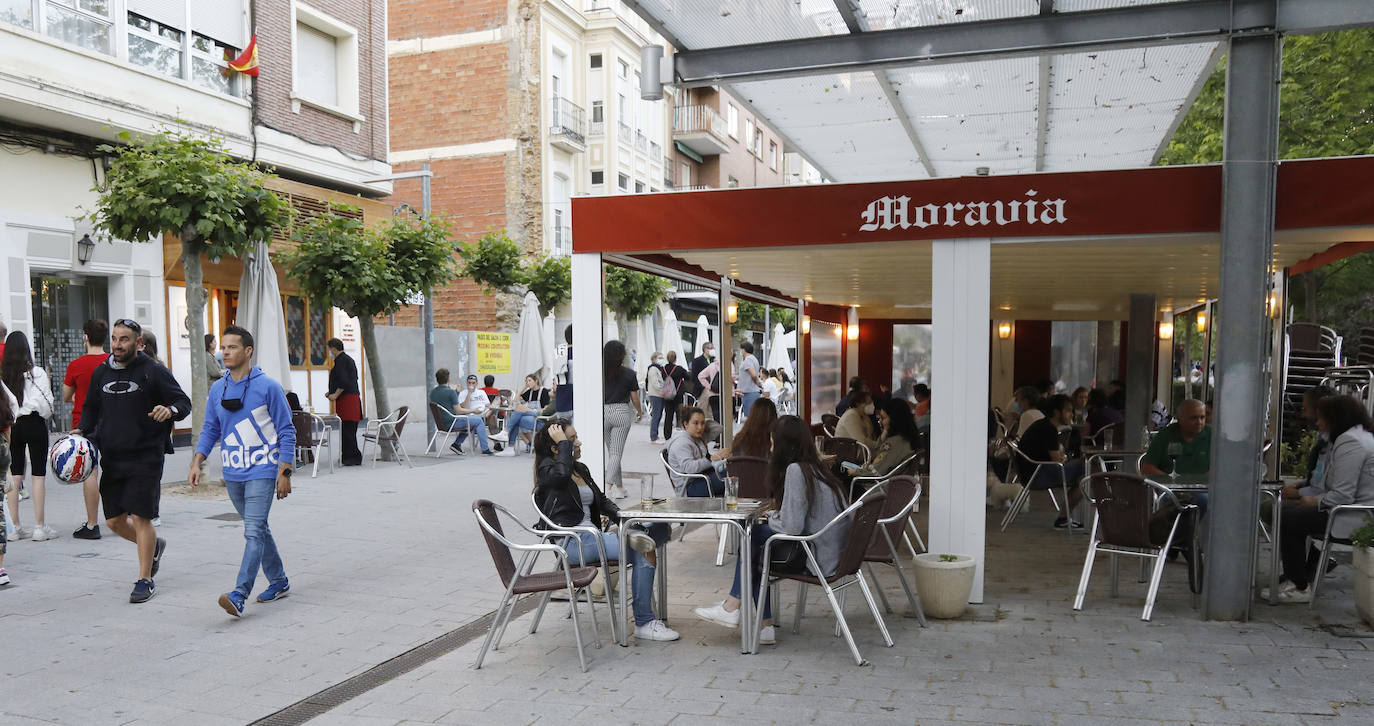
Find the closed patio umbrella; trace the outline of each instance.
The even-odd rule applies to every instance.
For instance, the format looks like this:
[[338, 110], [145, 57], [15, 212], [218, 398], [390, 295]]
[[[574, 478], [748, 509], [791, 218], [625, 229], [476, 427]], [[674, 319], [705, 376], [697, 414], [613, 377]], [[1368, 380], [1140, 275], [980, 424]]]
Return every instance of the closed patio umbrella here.
[[512, 373], [520, 377], [516, 385], [523, 385], [523, 377], [532, 373], [538, 375], [541, 379], [546, 378], [549, 372], [546, 367], [548, 357], [545, 352], [544, 325], [539, 313], [537, 296], [531, 292], [527, 292], [524, 299], [518, 327], [513, 357]]
[[279, 286], [276, 275], [269, 258], [268, 246], [261, 242], [245, 257], [239, 289], [239, 299], [235, 323], [249, 331], [254, 337], [254, 363], [288, 391], [292, 391], [291, 370], [287, 352], [287, 339]]
[[679, 361], [687, 360], [682, 345], [682, 337], [677, 318], [669, 305], [663, 304], [660, 309], [662, 322], [659, 337], [661, 341], [659, 345], [660, 351], [666, 354], [670, 350], [676, 352]]
[[787, 336], [783, 325], [779, 323], [774, 326], [770, 341], [768, 359], [764, 367], [771, 369], [782, 369], [787, 371], [789, 375], [793, 373], [791, 358], [788, 353]]
[[696, 332], [693, 353], [693, 357], [701, 355], [705, 344], [711, 340], [710, 327], [707, 319], [705, 315], [699, 315], [696, 324]]

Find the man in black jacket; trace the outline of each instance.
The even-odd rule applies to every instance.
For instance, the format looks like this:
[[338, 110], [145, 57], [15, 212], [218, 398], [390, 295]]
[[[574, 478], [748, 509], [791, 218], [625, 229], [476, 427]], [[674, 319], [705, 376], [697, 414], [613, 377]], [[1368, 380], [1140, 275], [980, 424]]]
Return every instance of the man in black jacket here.
[[710, 342], [706, 342], [702, 347], [702, 354], [694, 358], [690, 366], [690, 375], [689, 382], [692, 387], [693, 394], [699, 401], [702, 397], [704, 387], [699, 380], [700, 374], [709, 366], [711, 361], [714, 356], [714, 344]]
[[344, 466], [357, 466], [362, 464], [362, 455], [357, 443], [357, 429], [362, 416], [358, 369], [355, 361], [345, 353], [343, 344], [337, 337], [327, 340], [327, 349], [333, 360], [328, 379], [326, 397], [335, 403], [335, 413], [341, 418], [341, 461]]
[[100, 491], [108, 528], [138, 546], [139, 577], [130, 596], [130, 602], [143, 603], [155, 595], [154, 582], [167, 541], [157, 536], [151, 520], [158, 517], [168, 421], [181, 421], [191, 413], [191, 403], [169, 370], [138, 350], [142, 327], [132, 319], [115, 320], [111, 335], [112, 355], [93, 372], [78, 431], [97, 445], [101, 460]]

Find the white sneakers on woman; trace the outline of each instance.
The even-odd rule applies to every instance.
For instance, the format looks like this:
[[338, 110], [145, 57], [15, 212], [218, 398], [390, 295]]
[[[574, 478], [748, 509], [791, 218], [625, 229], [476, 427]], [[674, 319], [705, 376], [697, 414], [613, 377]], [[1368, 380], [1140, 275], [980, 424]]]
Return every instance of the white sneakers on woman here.
[[[709, 607], [695, 608], [693, 612], [700, 619], [730, 628], [738, 628], [740, 619], [740, 610], [731, 611], [725, 610], [723, 601]], [[759, 644], [772, 645], [776, 643], [776, 631], [774, 625], [767, 625], [760, 628]]]
[[671, 629], [661, 620], [656, 619], [642, 625], [636, 625], [634, 634], [637, 639], [668, 642], [678, 640], [680, 636], [678, 632]]

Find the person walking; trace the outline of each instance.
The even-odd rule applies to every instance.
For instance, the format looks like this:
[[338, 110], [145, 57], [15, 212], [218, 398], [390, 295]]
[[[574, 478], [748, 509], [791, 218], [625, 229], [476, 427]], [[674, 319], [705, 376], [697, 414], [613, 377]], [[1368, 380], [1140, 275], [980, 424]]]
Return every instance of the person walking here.
[[743, 354], [739, 374], [738, 392], [742, 395], [740, 414], [741, 418], [747, 418], [754, 402], [760, 398], [762, 378], [758, 359], [754, 355], [754, 346], [752, 342], [744, 341], [740, 347]]
[[283, 499], [290, 494], [295, 447], [295, 433], [291, 412], [282, 386], [251, 363], [254, 346], [253, 334], [240, 326], [228, 326], [221, 335], [221, 347], [228, 374], [213, 385], [207, 397], [207, 411], [187, 479], [193, 488], [199, 484], [202, 463], [216, 445], [220, 446], [226, 490], [244, 524], [245, 545], [235, 588], [219, 596], [218, 603], [233, 618], [241, 616], [260, 568], [269, 584], [255, 599], [260, 603], [272, 602], [288, 595], [291, 588], [268, 522], [273, 497]]
[[101, 456], [100, 494], [109, 530], [138, 546], [139, 575], [129, 599], [131, 603], [144, 603], [155, 595], [155, 580], [167, 542], [156, 534], [152, 521], [158, 517], [168, 422], [184, 420], [191, 412], [191, 403], [170, 371], [137, 349], [142, 331], [140, 324], [128, 318], [114, 321], [111, 338], [112, 355], [93, 373], [78, 432], [95, 442]]
[[222, 378], [225, 372], [223, 367], [222, 358], [216, 354], [215, 347], [215, 335], [208, 333], [204, 336], [205, 352], [205, 363], [208, 383], [212, 386], [217, 381]]
[[622, 462], [625, 446], [632, 423], [638, 423], [643, 417], [638, 381], [634, 371], [626, 366], [627, 354], [625, 346], [619, 341], [612, 340], [606, 343], [603, 349], [603, 379], [604, 383], [603, 414], [603, 427], [604, 443], [607, 451], [606, 476], [607, 487], [614, 499], [623, 499], [628, 496], [622, 484]]
[[[43, 369], [35, 366], [27, 336], [18, 330], [7, 336], [3, 357], [0, 361], [0, 378], [16, 398], [18, 405], [14, 412], [14, 422], [11, 428], [11, 458], [9, 469], [12, 480], [8, 501], [17, 540], [31, 536], [35, 542], [57, 537], [56, 531], [45, 523], [45, 479], [49, 438], [48, 421], [54, 408], [49, 378]], [[35, 525], [32, 530], [22, 530], [18, 505], [26, 471], [26, 462], [32, 481], [32, 497]]]
[[[109, 357], [104, 348], [109, 336], [109, 326], [104, 320], [90, 319], [83, 326], [83, 337], [86, 353], [70, 362], [65, 371], [62, 390], [63, 400], [73, 404], [71, 428], [79, 427], [83, 406], [89, 390], [93, 372]], [[94, 540], [102, 537], [99, 526], [99, 470], [97, 466], [82, 484], [86, 516], [86, 520], [73, 534], [73, 538]]]
[[659, 443], [659, 425], [664, 412], [664, 402], [663, 393], [665, 377], [662, 355], [656, 351], [651, 354], [651, 363], [646, 372], [644, 391], [648, 398], [650, 413], [649, 431], [650, 443], [655, 444]]
[[362, 464], [362, 454], [357, 443], [357, 429], [362, 417], [362, 411], [357, 364], [344, 351], [343, 343], [337, 337], [327, 340], [327, 349], [333, 362], [329, 375], [327, 385], [329, 392], [326, 397], [335, 403], [335, 413], [341, 418], [341, 463], [345, 466], [358, 466]]
[[672, 437], [675, 421], [680, 427], [682, 424], [677, 415], [684, 402], [687, 391], [692, 379], [688, 375], [688, 370], [678, 364], [676, 351], [668, 351], [667, 356], [667, 362], [664, 368], [665, 391], [670, 380], [673, 396], [663, 395], [664, 418], [662, 435], [665, 443]]
[[[6, 470], [9, 464], [10, 450], [9, 444], [10, 430], [14, 419], [13, 412], [18, 406], [17, 401], [4, 384], [0, 382], [0, 418], [0, 451], [0, 471]], [[7, 539], [6, 507], [0, 505], [0, 586], [10, 584], [10, 578], [3, 565]]]

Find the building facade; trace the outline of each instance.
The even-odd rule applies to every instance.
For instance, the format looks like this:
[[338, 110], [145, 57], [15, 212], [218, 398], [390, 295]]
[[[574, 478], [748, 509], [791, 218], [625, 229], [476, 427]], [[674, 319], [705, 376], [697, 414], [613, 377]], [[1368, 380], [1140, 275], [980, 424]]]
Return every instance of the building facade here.
[[[325, 200], [352, 200], [375, 218], [390, 208], [368, 200], [391, 192], [391, 185], [368, 182], [387, 173], [386, 7], [384, 0], [9, 0], [0, 4], [0, 245], [7, 255], [7, 274], [0, 276], [0, 316], [10, 329], [27, 332], [33, 340], [38, 364], [59, 374], [81, 348], [80, 326], [88, 318], [134, 317], [160, 335], [160, 354], [189, 389], [189, 356], [201, 348], [184, 334], [184, 277], [176, 258], [175, 241], [101, 240], [84, 218], [93, 211], [97, 195], [91, 190], [104, 178], [105, 156], [97, 147], [116, 142], [121, 131], [145, 134], [168, 130], [219, 138], [232, 156], [261, 163], [284, 178], [278, 189], [300, 210], [318, 209]], [[305, 301], [284, 299], [289, 332], [300, 333], [301, 379], [293, 382], [305, 401], [321, 366], [309, 365], [314, 332], [336, 335], [348, 328], [340, 311], [299, 315], [301, 325], [291, 332], [292, 311], [312, 307]], [[205, 265], [207, 286], [212, 288], [207, 330], [218, 330], [234, 318], [237, 260]], [[256, 38], [258, 78], [230, 71], [228, 65]], [[289, 280], [280, 280], [288, 297], [294, 288]]]

